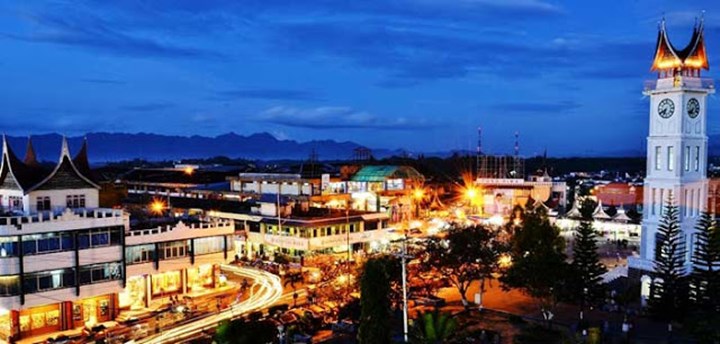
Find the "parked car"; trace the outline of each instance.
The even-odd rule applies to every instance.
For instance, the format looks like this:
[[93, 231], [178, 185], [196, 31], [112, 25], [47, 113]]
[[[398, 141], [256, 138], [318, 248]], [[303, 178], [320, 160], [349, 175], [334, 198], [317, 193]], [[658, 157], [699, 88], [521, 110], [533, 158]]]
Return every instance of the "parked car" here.
[[342, 320], [332, 324], [331, 327], [332, 332], [337, 333], [349, 333], [351, 334], [356, 332], [356, 328], [355, 324], [349, 321]]

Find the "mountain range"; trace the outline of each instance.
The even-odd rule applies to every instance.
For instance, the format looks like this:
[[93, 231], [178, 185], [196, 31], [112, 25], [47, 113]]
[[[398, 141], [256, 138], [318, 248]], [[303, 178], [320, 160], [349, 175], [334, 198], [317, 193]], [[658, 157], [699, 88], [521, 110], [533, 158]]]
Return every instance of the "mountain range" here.
[[[88, 144], [89, 158], [93, 163], [138, 159], [155, 161], [160, 160], [173, 160], [187, 158], [206, 158], [218, 156], [224, 156], [232, 158], [261, 159], [267, 160], [280, 159], [307, 159], [313, 151], [320, 160], [349, 159], [353, 157], [354, 150], [364, 146], [350, 141], [340, 142], [332, 140], [316, 140], [305, 142], [299, 142], [292, 140], [280, 140], [268, 133], [259, 133], [246, 136], [230, 133], [214, 137], [196, 136], [174, 136], [146, 133], [131, 134], [127, 133], [110, 133], [98, 132], [76, 137], [68, 137], [68, 143], [73, 154], [78, 150], [86, 137]], [[32, 142], [39, 159], [46, 161], [55, 161], [59, 154], [62, 136], [54, 134], [32, 135]], [[16, 137], [8, 136], [8, 141], [16, 154], [22, 158], [25, 152], [27, 137]], [[373, 150], [373, 154], [378, 157], [388, 156], [399, 152], [387, 150]]]
[[[293, 159], [307, 159], [314, 151], [319, 160], [337, 160], [352, 159], [355, 149], [365, 147], [352, 141], [317, 140], [302, 142], [291, 140], [281, 140], [268, 133], [258, 133], [246, 136], [230, 133], [213, 137], [199, 136], [175, 136], [147, 133], [113, 133], [97, 132], [75, 137], [68, 137], [71, 152], [76, 153], [85, 137], [88, 141], [89, 157], [93, 163], [138, 159], [155, 161], [162, 160], [175, 160], [187, 158], [206, 158], [218, 156], [256, 160]], [[39, 160], [55, 161], [58, 157], [62, 135], [51, 133], [31, 136]], [[628, 149], [603, 153], [590, 151], [582, 156], [613, 157], [633, 157], [644, 156], [644, 151]], [[18, 157], [24, 156], [27, 137], [18, 137], [8, 136], [8, 141]], [[376, 158], [408, 154], [405, 150], [371, 149]], [[720, 135], [711, 135], [709, 139], [709, 153], [713, 155], [720, 153]], [[419, 152], [424, 155], [446, 157], [456, 152], [451, 151]], [[459, 151], [458, 154], [475, 154], [468, 151]]]

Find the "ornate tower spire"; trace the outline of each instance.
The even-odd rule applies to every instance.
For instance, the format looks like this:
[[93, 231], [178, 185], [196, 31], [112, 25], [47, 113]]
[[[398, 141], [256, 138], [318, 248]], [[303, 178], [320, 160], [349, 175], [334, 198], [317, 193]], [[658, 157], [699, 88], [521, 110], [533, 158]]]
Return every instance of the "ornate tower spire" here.
[[24, 160], [23, 160], [26, 165], [31, 166], [36, 166], [40, 163], [38, 163], [36, 154], [35, 150], [33, 146], [31, 137], [29, 136], [28, 138], [25, 155]]

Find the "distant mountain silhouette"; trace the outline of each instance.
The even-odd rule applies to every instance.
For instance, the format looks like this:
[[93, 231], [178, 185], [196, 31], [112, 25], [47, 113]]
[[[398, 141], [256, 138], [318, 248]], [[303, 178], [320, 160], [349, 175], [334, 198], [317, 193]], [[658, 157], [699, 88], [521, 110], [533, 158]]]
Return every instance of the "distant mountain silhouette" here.
[[[99, 132], [76, 137], [68, 137], [70, 148], [73, 155], [78, 150], [84, 137], [88, 139], [89, 157], [94, 162], [115, 161], [136, 159], [155, 160], [164, 160], [190, 158], [207, 158], [217, 156], [226, 156], [232, 158], [263, 159], [307, 159], [314, 148], [320, 160], [347, 159], [352, 158], [354, 149], [364, 146], [353, 142], [339, 142], [331, 140], [317, 140], [306, 142], [299, 142], [292, 140], [279, 140], [269, 133], [259, 133], [246, 136], [230, 133], [214, 137], [194, 136], [173, 136], [145, 133], [130, 134], [126, 133], [107, 133]], [[32, 141], [39, 159], [46, 161], [55, 161], [59, 156], [61, 135], [57, 134], [32, 135]], [[27, 137], [7, 137], [15, 153], [21, 158], [25, 152]], [[374, 155], [380, 157], [391, 155], [395, 152], [388, 150], [373, 150]]]

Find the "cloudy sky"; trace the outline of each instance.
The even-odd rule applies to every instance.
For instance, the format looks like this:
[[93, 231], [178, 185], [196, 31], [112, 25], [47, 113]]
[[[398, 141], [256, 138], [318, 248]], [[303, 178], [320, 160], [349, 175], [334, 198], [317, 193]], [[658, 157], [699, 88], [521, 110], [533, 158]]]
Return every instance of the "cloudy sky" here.
[[[524, 0], [234, 0], [8, 1], [0, 2], [0, 126], [6, 134], [21, 135], [53, 132], [76, 135], [91, 131], [132, 132], [212, 136], [229, 132], [244, 134], [266, 131], [282, 139], [306, 140], [319, 139], [351, 140], [372, 147], [432, 151], [475, 148], [477, 126], [483, 127], [485, 149], [495, 153], [511, 152], [515, 130], [520, 133], [522, 154], [531, 156], [547, 148], [550, 155], [596, 154], [641, 149], [647, 130], [647, 101], [641, 94], [643, 80], [654, 78], [649, 72], [659, 20], [665, 14], [674, 45], [685, 46], [697, 16], [705, 9], [706, 35], [712, 68], [720, 62], [720, 1], [620, 0], [594, 1]], [[710, 99], [709, 132], [720, 133], [717, 97]], [[717, 68], [705, 76], [716, 77]]]

